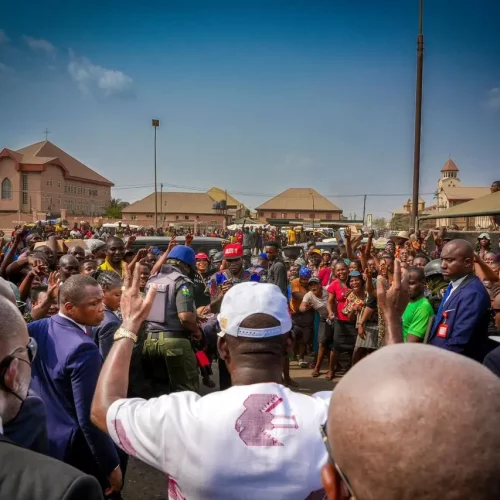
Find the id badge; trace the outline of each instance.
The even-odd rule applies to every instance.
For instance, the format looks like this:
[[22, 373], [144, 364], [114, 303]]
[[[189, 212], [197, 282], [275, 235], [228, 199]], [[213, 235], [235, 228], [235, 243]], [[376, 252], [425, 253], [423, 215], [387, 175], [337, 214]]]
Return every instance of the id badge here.
[[449, 325], [444, 323], [438, 326], [437, 335], [437, 337], [442, 338], [447, 338], [448, 334]]

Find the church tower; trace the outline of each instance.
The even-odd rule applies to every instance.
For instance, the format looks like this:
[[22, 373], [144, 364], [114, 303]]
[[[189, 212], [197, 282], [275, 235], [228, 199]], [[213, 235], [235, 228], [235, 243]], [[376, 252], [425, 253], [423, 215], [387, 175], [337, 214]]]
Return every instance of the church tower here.
[[443, 188], [459, 187], [462, 184], [458, 176], [459, 169], [458, 168], [451, 158], [446, 162], [441, 170], [442, 175], [438, 182], [438, 192], [442, 191]]

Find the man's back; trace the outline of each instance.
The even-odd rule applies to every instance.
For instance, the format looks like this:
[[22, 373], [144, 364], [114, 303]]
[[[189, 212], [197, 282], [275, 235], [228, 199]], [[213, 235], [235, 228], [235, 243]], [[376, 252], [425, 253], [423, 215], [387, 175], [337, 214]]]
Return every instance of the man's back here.
[[87, 475], [68, 465], [46, 456], [25, 449], [11, 443], [4, 437], [0, 435], [0, 498], [8, 500], [98, 500], [102, 499], [101, 487], [95, 478]]
[[321, 489], [320, 470], [326, 459], [326, 454], [319, 430], [326, 420], [330, 392], [311, 397], [293, 392], [280, 384], [264, 383], [236, 387], [202, 397], [194, 393], [185, 392], [150, 400], [117, 400], [109, 409], [107, 417], [109, 431], [115, 443], [123, 445], [126, 451], [165, 472], [170, 477], [170, 489], [182, 494], [187, 499], [213, 499], [246, 498], [303, 500], [312, 492]]
[[32, 387], [44, 402], [46, 407], [49, 444], [49, 455], [60, 460], [70, 463], [85, 471], [94, 473], [96, 462], [106, 475], [119, 463], [115, 448], [109, 438], [90, 422], [90, 408], [102, 363], [102, 359], [95, 343], [78, 326], [67, 319], [57, 315], [51, 318], [38, 321], [27, 326], [30, 336], [34, 337], [38, 345], [38, 354], [32, 365]]

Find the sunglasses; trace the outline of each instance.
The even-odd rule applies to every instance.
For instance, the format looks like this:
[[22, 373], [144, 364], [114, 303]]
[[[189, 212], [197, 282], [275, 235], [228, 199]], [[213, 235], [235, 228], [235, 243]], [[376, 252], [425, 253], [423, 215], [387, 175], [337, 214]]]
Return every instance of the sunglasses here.
[[338, 465], [335, 460], [333, 456], [333, 452], [328, 440], [327, 431], [327, 422], [320, 427], [320, 431], [330, 462], [332, 463], [340, 477], [346, 488], [350, 496], [350, 500], [356, 500], [356, 497], [350, 484], [347, 478]]

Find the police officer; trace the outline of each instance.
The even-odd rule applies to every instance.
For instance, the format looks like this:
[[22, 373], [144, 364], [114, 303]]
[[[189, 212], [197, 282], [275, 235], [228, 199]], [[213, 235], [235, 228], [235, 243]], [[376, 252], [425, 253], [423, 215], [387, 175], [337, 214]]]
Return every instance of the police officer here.
[[449, 282], [444, 279], [442, 272], [441, 263], [441, 259], [435, 259], [424, 266], [424, 271], [426, 282], [426, 289], [425, 293], [435, 312], [437, 314], [439, 307], [449, 283]]
[[155, 283], [158, 289], [152, 308], [145, 324], [146, 336], [143, 352], [143, 364], [145, 372], [151, 383], [151, 387], [154, 397], [168, 393], [187, 390], [199, 392], [199, 380], [197, 362], [191, 346], [190, 337], [201, 339], [201, 334], [197, 320], [193, 283], [188, 276], [194, 271], [196, 264], [194, 251], [190, 248], [179, 244], [171, 250], [164, 265], [158, 273], [149, 279], [146, 290]]

